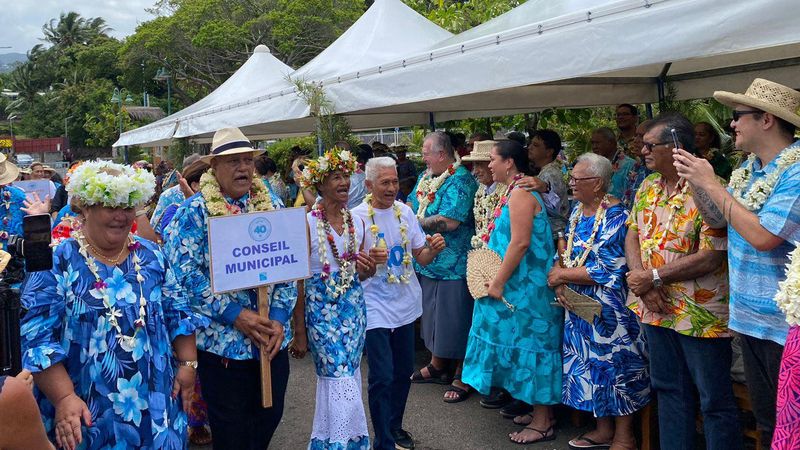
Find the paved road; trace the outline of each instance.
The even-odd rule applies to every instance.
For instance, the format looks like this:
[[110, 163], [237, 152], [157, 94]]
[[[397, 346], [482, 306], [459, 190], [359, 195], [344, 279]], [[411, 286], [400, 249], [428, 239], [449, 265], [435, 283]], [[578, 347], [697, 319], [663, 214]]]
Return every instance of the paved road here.
[[[509, 441], [507, 434], [520, 428], [498, 414], [496, 410], [487, 410], [479, 406], [479, 395], [473, 394], [467, 401], [457, 404], [447, 404], [441, 401], [445, 386], [414, 384], [411, 389], [403, 427], [413, 434], [418, 450], [462, 450], [513, 449], [559, 450], [568, 449], [567, 441], [582, 431], [569, 425], [567, 417], [560, 417], [557, 441], [527, 446], [518, 445]], [[302, 360], [292, 360], [289, 384], [287, 391], [287, 403], [282, 422], [270, 444], [273, 449], [301, 450], [307, 447], [312, 425], [316, 379], [312, 360], [308, 356]], [[369, 419], [369, 410], [367, 404], [367, 370], [365, 357], [362, 369], [364, 406]], [[427, 363], [427, 352], [417, 352], [418, 366]]]

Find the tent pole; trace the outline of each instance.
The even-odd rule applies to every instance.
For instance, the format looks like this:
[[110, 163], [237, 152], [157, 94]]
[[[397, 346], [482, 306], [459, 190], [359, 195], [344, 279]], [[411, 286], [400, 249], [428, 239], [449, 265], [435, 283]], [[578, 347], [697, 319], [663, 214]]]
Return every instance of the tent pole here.
[[653, 118], [653, 111], [652, 104], [650, 103], [645, 104], [647, 117], [650, 120], [654, 119]]
[[435, 121], [434, 114], [433, 112], [429, 112], [429, 125], [431, 129], [431, 131], [435, 131], [436, 129], [436, 125]]
[[317, 145], [317, 150], [318, 156], [322, 156], [324, 152], [322, 139], [321, 136], [321, 119], [318, 115], [316, 118], [316, 123]]

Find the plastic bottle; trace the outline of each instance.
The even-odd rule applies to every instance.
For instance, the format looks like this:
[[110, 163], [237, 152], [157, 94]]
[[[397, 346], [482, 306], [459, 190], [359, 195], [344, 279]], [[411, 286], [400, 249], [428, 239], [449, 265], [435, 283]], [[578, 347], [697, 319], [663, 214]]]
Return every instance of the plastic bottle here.
[[[387, 263], [376, 264], [376, 277], [384, 278], [388, 276], [388, 270]], [[383, 233], [378, 233], [377, 237], [377, 241], [374, 248], [381, 249], [387, 251], [388, 247]]]
[[567, 243], [563, 232], [558, 232], [557, 253], [559, 263], [561, 267], [566, 267], [564, 262], [563, 253], [566, 251]]

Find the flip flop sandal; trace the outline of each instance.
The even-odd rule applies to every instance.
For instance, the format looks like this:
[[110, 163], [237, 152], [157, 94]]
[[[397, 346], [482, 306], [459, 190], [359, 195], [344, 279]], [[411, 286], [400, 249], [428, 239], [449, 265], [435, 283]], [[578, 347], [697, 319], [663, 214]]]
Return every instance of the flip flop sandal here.
[[446, 371], [438, 369], [430, 363], [424, 368], [427, 368], [429, 374], [429, 378], [422, 375], [421, 370], [417, 370], [411, 375], [410, 382], [420, 384], [432, 383], [445, 385], [451, 383], [448, 379]]
[[470, 396], [471, 391], [463, 389], [453, 385], [449, 385], [451, 386], [445, 391], [445, 393], [450, 392], [455, 392], [457, 395], [453, 398], [443, 398], [443, 401], [447, 403], [458, 403], [466, 400]]
[[540, 438], [531, 440], [515, 441], [510, 435], [509, 438], [513, 443], [521, 445], [527, 445], [542, 442], [552, 441], [556, 439], [557, 435], [552, 426], [543, 431], [529, 426], [526, 426], [524, 429], [532, 430], [540, 434], [541, 436]]
[[[532, 422], [533, 418], [533, 414], [531, 413], [527, 413], [522, 415], [512, 418], [512, 422], [517, 425], [523, 426], [527, 426], [528, 425]], [[526, 417], [530, 419], [526, 422], [521, 422], [517, 421], [517, 417]]]
[[[576, 438], [572, 440], [568, 443], [570, 450], [583, 450], [587, 449], [596, 450], [607, 450], [611, 448], [611, 443], [603, 443], [597, 442], [589, 438], [585, 437], [585, 433], [580, 435]], [[578, 445], [574, 443], [577, 441], [585, 441], [591, 445]]]

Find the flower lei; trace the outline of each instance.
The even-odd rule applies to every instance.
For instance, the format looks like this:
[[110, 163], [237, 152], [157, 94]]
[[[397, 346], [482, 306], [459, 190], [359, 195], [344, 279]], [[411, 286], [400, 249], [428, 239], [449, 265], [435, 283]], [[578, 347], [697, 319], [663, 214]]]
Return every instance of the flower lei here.
[[7, 229], [11, 216], [11, 193], [7, 186], [2, 186], [2, 205], [6, 208], [6, 213], [2, 220], [3, 229], [0, 233], [0, 240], [5, 241], [9, 239], [10, 235]]
[[461, 157], [456, 153], [455, 156], [455, 162], [448, 167], [443, 173], [433, 179], [430, 170], [426, 170], [418, 183], [416, 194], [419, 203], [416, 214], [417, 218], [421, 220], [425, 217], [425, 212], [427, 208], [434, 200], [437, 192], [443, 184], [456, 170], [461, 164]]
[[789, 255], [789, 261], [786, 266], [786, 280], [779, 282], [778, 290], [774, 298], [777, 305], [786, 316], [787, 323], [792, 326], [800, 325], [800, 248], [798, 243], [795, 243], [795, 249]]
[[484, 247], [484, 242], [482, 236], [487, 233], [487, 227], [492, 214], [497, 204], [500, 200], [502, 190], [506, 187], [502, 184], [498, 183], [495, 190], [490, 194], [486, 195], [486, 186], [480, 185], [474, 199], [473, 213], [475, 221], [475, 227], [476, 233], [471, 239], [471, 246], [476, 249]]
[[[398, 277], [392, 273], [388, 273], [387, 282], [391, 284], [403, 283], [409, 284], [412, 271], [411, 258], [408, 246], [410, 242], [407, 236], [408, 225], [401, 221], [402, 211], [399, 203], [395, 202], [393, 208], [394, 215], [398, 221], [401, 238], [401, 244], [404, 250], [404, 256], [402, 262], [404, 270], [403, 274]], [[369, 228], [373, 238], [373, 242], [377, 245], [378, 237], [380, 230], [374, 219], [375, 212], [372, 203], [373, 194], [368, 194], [364, 200], [367, 206], [367, 214], [371, 220], [372, 224]]]
[[141, 248], [141, 244], [134, 239], [132, 234], [129, 234], [127, 246], [133, 261], [137, 281], [139, 285], [139, 316], [134, 323], [136, 330], [133, 336], [124, 335], [118, 322], [118, 318], [122, 317], [123, 313], [114, 306], [116, 302], [112, 303], [108, 292], [107, 291], [108, 286], [100, 277], [95, 258], [90, 255], [87, 249], [87, 244], [85, 236], [82, 231], [76, 231], [72, 234], [79, 246], [79, 253], [83, 256], [88, 267], [95, 278], [94, 289], [92, 295], [96, 298], [102, 298], [103, 303], [107, 310], [106, 315], [107, 321], [117, 332], [117, 339], [128, 346], [132, 347], [135, 336], [138, 330], [146, 326], [146, 300], [143, 294], [143, 289], [142, 285], [144, 278], [141, 274], [141, 260], [136, 252]]
[[583, 214], [584, 204], [580, 204], [570, 219], [570, 231], [565, 251], [561, 255], [565, 268], [573, 268], [583, 266], [592, 248], [600, 227], [605, 222], [606, 216], [606, 212], [610, 205], [610, 197], [607, 193], [603, 198], [595, 213], [592, 232], [588, 242], [581, 244], [584, 248], [583, 253], [576, 259], [571, 258], [578, 220]]
[[[215, 176], [213, 169], [210, 169], [202, 175], [200, 181], [200, 191], [206, 202], [206, 205], [211, 216], [222, 216], [241, 213], [241, 208], [235, 205], [228, 203], [221, 191], [220, 186]], [[251, 188], [248, 203], [253, 207], [251, 212], [258, 211], [268, 211], [274, 209], [270, 196], [266, 187], [261, 179], [254, 177]]]
[[356, 160], [349, 151], [334, 147], [318, 158], [307, 162], [302, 174], [300, 182], [302, 189], [308, 189], [315, 190], [317, 184], [322, 183], [326, 175], [337, 170], [347, 174], [351, 174], [356, 171], [358, 164]]
[[794, 146], [783, 152], [777, 160], [777, 169], [762, 179], [755, 181], [750, 187], [747, 192], [743, 194], [744, 189], [750, 182], [756, 157], [754, 154], [750, 154], [745, 165], [733, 171], [729, 184], [733, 197], [750, 211], [754, 211], [762, 207], [774, 189], [775, 185], [780, 177], [787, 169], [800, 160], [800, 147]]
[[[356, 235], [352, 217], [347, 209], [343, 207], [342, 212], [345, 226], [343, 237], [347, 244], [345, 252], [340, 255], [338, 251], [332, 231], [321, 202], [316, 202], [310, 214], [317, 219], [316, 228], [317, 233], [319, 261], [324, 265], [321, 277], [326, 282], [327, 294], [336, 299], [350, 288], [355, 277], [355, 262], [357, 258], [355, 236]], [[339, 266], [340, 274], [338, 283], [334, 282], [331, 276], [331, 266], [327, 256], [326, 241], [330, 246], [335, 261]]]
[[[666, 239], [672, 226], [675, 214], [684, 206], [686, 199], [686, 194], [689, 186], [684, 179], [680, 179], [676, 186], [676, 191], [672, 196], [667, 199], [667, 206], [669, 209], [669, 214], [664, 227], [664, 231], [658, 239], [656, 238], [657, 234], [657, 225], [650, 222], [645, 223], [646, 227], [644, 231], [647, 238], [641, 242], [641, 251], [649, 258], [655, 250], [656, 246], [660, 250], [664, 250], [666, 243]], [[657, 207], [659, 196], [663, 192], [663, 188], [659, 187], [657, 192], [655, 192], [654, 199], [650, 209], [653, 210]]]

